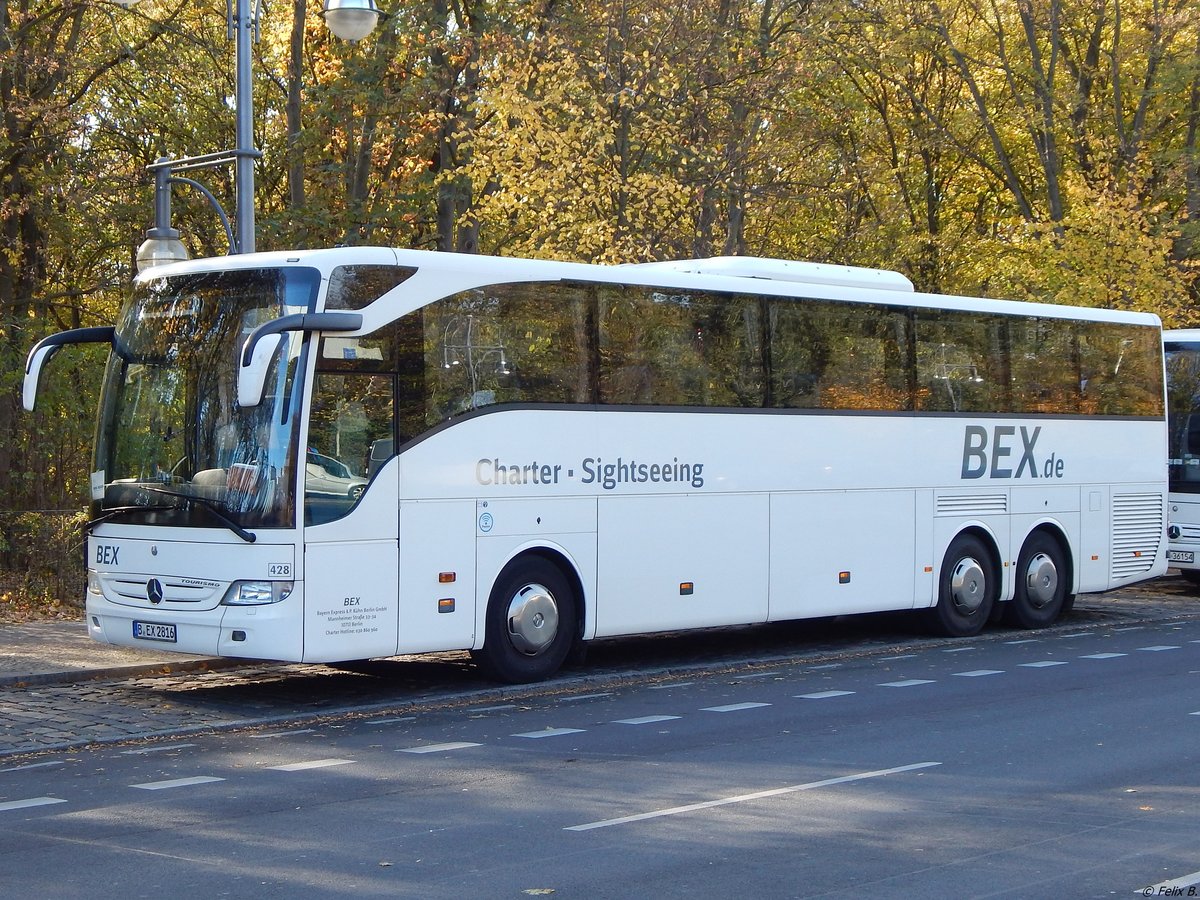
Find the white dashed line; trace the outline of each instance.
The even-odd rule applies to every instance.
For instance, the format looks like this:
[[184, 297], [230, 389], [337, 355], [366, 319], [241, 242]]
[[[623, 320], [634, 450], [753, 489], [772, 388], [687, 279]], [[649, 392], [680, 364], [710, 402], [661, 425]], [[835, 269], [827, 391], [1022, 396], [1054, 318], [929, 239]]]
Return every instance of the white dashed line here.
[[961, 677], [978, 677], [999, 674], [1003, 674], [1003, 670], [994, 670], [982, 669], [963, 672], [953, 673], [953, 675]]
[[769, 706], [772, 704], [760, 702], [746, 702], [705, 708], [701, 710], [722, 713], [733, 712]]
[[933, 680], [910, 679], [878, 684], [878, 686], [901, 688], [921, 685], [935, 683]]
[[271, 770], [291, 772], [353, 764], [354, 760], [331, 758], [264, 767]]
[[612, 692], [599, 693], [580, 695], [561, 697], [558, 702], [562, 703], [604, 698], [613, 696]]
[[816, 671], [840, 668], [842, 664], [840, 662], [807, 667], [807, 671]]
[[0, 774], [11, 772], [21, 771], [29, 769], [53, 767], [61, 766], [65, 764], [62, 760], [58, 761], [51, 761], [27, 764], [3, 769], [0, 769]]
[[902, 655], [881, 658], [881, 661], [896, 661], [915, 658], [917, 654], [906, 654]]
[[248, 736], [254, 739], [266, 739], [271, 738], [314, 733], [315, 729], [311, 728], [307, 729], [288, 730], [269, 733], [258, 734]]
[[585, 729], [563, 728], [548, 728], [543, 730], [539, 731], [516, 734], [512, 735], [513, 737], [537, 739], [567, 735], [572, 734], [583, 733]]
[[798, 695], [794, 695], [800, 699], [825, 699], [851, 695], [856, 693], [852, 691], [836, 690], [827, 690], [827, 691]]
[[0, 802], [0, 812], [31, 808], [68, 802], [59, 798], [47, 797], [38, 797], [23, 800]]
[[737, 677], [740, 679], [744, 680], [780, 676], [784, 673], [777, 671], [773, 671], [770, 672], [742, 674]]
[[639, 725], [650, 724], [679, 719], [681, 716], [667, 715], [651, 715], [642, 717], [618, 720], [614, 720], [614, 724]]
[[1076, 633], [1061, 635], [1056, 636], [1061, 639], [1075, 638], [1091, 636], [1089, 632], [1082, 632], [1080, 633]]
[[415, 716], [404, 716], [398, 717], [369, 720], [364, 724], [371, 725], [378, 725], [393, 724], [413, 721], [417, 720]]
[[1102, 653], [1098, 653], [1080, 656], [1083, 659], [1107, 659], [1123, 657], [1129, 655], [1125, 653], [1115, 652], [1106, 652]]
[[1040, 639], [1020, 639], [1022, 640], [1005, 641], [1004, 643], [1007, 645], [1017, 645], [1040, 642]]
[[955, 648], [948, 648], [943, 650], [942, 652], [949, 653], [968, 652], [973, 651], [977, 649], [976, 647], [957, 647]]
[[130, 785], [132, 787], [145, 790], [162, 790], [224, 781], [224, 778], [209, 776], [197, 776], [193, 777]]
[[1181, 646], [1171, 645], [1157, 645], [1153, 646], [1138, 648], [1141, 651], [1150, 652], [1154, 652], [1170, 650], [1181, 649]]
[[121, 751], [122, 755], [145, 755], [168, 751], [195, 747], [196, 744], [186, 743], [176, 744], [131, 750]]
[[680, 683], [674, 683], [658, 685], [651, 685], [646, 689], [653, 690], [662, 690], [680, 687], [692, 686], [695, 682], [682, 682]]
[[758, 792], [617, 818], [566, 827], [564, 830], [579, 832], [635, 822], [743, 802], [762, 799], [895, 774], [942, 765], [938, 762], [923, 762], [915, 764], [845, 776]]
[[1067, 663], [1063, 661], [1039, 661], [1037, 662], [1026, 663], [1018, 664], [1022, 667], [1040, 668], [1045, 667], [1049, 667], [1063, 665], [1067, 665]]
[[416, 754], [424, 754], [442, 752], [446, 752], [482, 746], [481, 744], [472, 742], [449, 742], [430, 745], [425, 745], [407, 748], [401, 748], [397, 752]]

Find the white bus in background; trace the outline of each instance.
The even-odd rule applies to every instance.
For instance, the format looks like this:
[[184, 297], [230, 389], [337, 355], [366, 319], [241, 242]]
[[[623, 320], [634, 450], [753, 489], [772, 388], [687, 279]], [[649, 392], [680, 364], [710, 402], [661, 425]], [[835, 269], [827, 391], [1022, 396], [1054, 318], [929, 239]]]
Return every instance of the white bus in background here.
[[1168, 564], [1179, 568], [1183, 577], [1193, 584], [1200, 586], [1200, 329], [1190, 330], [1170, 330], [1163, 333], [1167, 382], [1169, 437], [1168, 460], [1169, 466]]
[[234, 657], [329, 663], [430, 651], [469, 650], [493, 677], [516, 682], [549, 677], [571, 650], [597, 638], [890, 610], [916, 610], [943, 635], [972, 635], [997, 618], [1034, 629], [1055, 622], [1079, 592], [1105, 591], [1165, 572], [1166, 434], [1161, 327], [1153, 315], [920, 294], [898, 273], [764, 259], [722, 258], [613, 267], [375, 248], [343, 248], [189, 261], [140, 275], [116, 325], [51, 335], [30, 352], [24, 402], [31, 409], [45, 360], [64, 344], [98, 340], [112, 344], [100, 405], [88, 545], [86, 626], [97, 641]]

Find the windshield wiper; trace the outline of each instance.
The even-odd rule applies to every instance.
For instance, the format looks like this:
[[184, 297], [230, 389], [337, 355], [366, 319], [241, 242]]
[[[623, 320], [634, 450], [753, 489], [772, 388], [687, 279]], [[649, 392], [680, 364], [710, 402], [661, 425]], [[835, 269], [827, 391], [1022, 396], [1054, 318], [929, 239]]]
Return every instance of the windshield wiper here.
[[141, 485], [140, 488], [146, 492], [181, 499], [197, 505], [204, 509], [236, 535], [248, 543], [254, 543], [257, 539], [256, 535], [244, 529], [236, 522], [221, 512], [214, 502], [205, 498], [183, 493], [169, 491], [158, 488]]

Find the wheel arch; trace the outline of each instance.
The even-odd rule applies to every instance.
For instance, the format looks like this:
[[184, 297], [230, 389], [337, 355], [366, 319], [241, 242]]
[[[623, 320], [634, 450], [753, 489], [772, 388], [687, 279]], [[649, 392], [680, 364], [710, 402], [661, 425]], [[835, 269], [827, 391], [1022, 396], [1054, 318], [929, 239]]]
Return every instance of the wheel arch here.
[[534, 557], [540, 558], [558, 569], [574, 592], [577, 603], [577, 638], [584, 638], [588, 633], [594, 617], [592, 613], [592, 598], [585, 586], [578, 561], [570, 551], [558, 544], [547, 542], [529, 542], [513, 548], [478, 586], [481, 602], [477, 604], [477, 622], [475, 634], [474, 649], [481, 649], [485, 641], [485, 624], [487, 604], [492, 592], [505, 570], [518, 560]]
[[1043, 534], [1056, 542], [1063, 555], [1064, 562], [1068, 569], [1066, 581], [1068, 585], [1068, 593], [1073, 594], [1078, 593], [1078, 569], [1075, 550], [1072, 546], [1066, 530], [1060, 523], [1052, 519], [1047, 519], [1037, 523], [1027, 531], [1016, 550], [1017, 558], [1034, 535]]
[[994, 532], [982, 523], [972, 522], [965, 525], [953, 533], [941, 549], [938, 559], [938, 568], [934, 573], [934, 591], [931, 605], [936, 606], [938, 599], [937, 586], [940, 582], [946, 555], [951, 546], [961, 538], [970, 536], [979, 539], [986, 549], [994, 570], [999, 576], [999, 590], [995, 599], [998, 604], [1011, 596], [1012, 587], [1009, 567], [1005, 565], [1000, 549], [1000, 542]]

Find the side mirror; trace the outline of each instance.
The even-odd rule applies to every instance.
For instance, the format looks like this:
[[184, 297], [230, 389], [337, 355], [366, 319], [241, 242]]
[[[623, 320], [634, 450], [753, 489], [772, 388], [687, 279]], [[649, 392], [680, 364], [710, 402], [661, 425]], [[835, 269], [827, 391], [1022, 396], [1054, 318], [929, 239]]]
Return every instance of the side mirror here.
[[48, 336], [35, 345], [28, 356], [22, 388], [22, 403], [25, 410], [31, 412], [35, 409], [36, 399], [41, 373], [50, 358], [60, 349], [68, 344], [101, 342], [112, 344], [115, 336], [115, 329], [111, 326], [103, 326], [68, 330]]
[[276, 353], [280, 351], [285, 341], [284, 333], [290, 331], [315, 332], [346, 332], [362, 329], [362, 314], [345, 312], [329, 312], [325, 313], [289, 315], [263, 324], [250, 333], [243, 345], [237, 379], [238, 405], [244, 408], [258, 406], [263, 400], [267, 372]]

